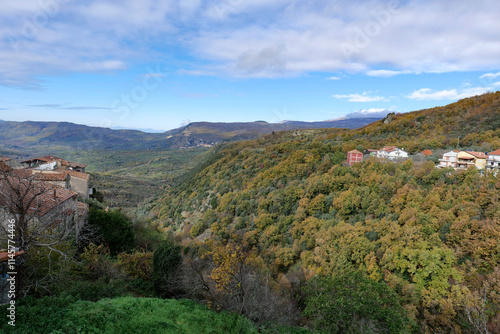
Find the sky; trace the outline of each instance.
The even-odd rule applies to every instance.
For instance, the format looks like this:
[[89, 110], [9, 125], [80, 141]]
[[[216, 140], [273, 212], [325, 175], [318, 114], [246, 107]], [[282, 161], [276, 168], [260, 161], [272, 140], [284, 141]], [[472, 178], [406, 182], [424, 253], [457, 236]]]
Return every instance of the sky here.
[[406, 112], [445, 105], [460, 99], [500, 89], [500, 2], [496, 0], [469, 1], [427, 0], [364, 1], [358, 0], [182, 0], [26, 0], [20, 1], [0, 0], [0, 119], [11, 121], [64, 121], [101, 127], [144, 129], [151, 131], [164, 131], [197, 121], [228, 122], [256, 121], [279, 122], [287, 120], [316, 121], [346, 117], [379, 116], [391, 111]]

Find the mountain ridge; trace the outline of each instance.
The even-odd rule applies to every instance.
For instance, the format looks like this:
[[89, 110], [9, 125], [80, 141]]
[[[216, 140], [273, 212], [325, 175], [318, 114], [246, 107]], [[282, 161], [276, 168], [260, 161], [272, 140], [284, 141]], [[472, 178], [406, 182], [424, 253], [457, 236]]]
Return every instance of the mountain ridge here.
[[178, 128], [161, 133], [147, 133], [139, 130], [125, 129], [114, 129], [99, 127], [95, 127], [67, 122], [47, 122], [27, 121], [23, 122], [5, 121], [0, 122], [0, 147], [4, 149], [30, 149], [55, 146], [71, 149], [86, 150], [106, 149], [125, 150], [133, 149], [137, 150], [146, 149], [174, 149], [196, 147], [200, 146], [211, 147], [223, 141], [233, 141], [257, 138], [276, 131], [311, 128], [335, 127], [342, 128], [359, 128], [379, 119], [377, 118], [355, 118], [336, 121], [314, 122], [304, 122], [296, 121], [284, 124], [270, 123], [260, 121], [254, 122], [194, 122]]

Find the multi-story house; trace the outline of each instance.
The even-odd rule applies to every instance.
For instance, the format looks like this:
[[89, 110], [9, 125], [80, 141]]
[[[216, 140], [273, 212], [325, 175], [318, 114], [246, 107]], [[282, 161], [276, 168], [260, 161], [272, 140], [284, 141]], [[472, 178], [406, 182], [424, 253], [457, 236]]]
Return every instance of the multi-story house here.
[[461, 151], [457, 153], [457, 168], [460, 169], [466, 169], [471, 166], [475, 166], [475, 156], [469, 153], [470, 152]]
[[442, 159], [439, 159], [439, 163], [438, 167], [440, 168], [444, 168], [448, 167], [457, 168], [457, 158], [459, 151], [455, 150], [456, 151], [451, 151], [444, 153]]
[[466, 151], [475, 157], [474, 163], [475, 163], [476, 168], [481, 169], [485, 169], [487, 156], [484, 152], [482, 152]]
[[363, 153], [357, 150], [351, 150], [353, 151], [349, 151], [347, 155], [347, 162], [349, 167], [351, 167], [353, 164], [358, 162], [362, 162], [363, 158]]
[[464, 151], [460, 151], [457, 155], [457, 169], [466, 169], [471, 166], [474, 166], [479, 169], [485, 169], [486, 163], [486, 155], [484, 152]]
[[408, 152], [405, 151], [394, 146], [385, 146], [385, 147], [377, 151], [376, 156], [380, 158], [385, 158], [393, 160], [393, 159], [400, 158], [405, 158], [409, 156]]
[[496, 174], [497, 174], [500, 169], [500, 149], [495, 151], [488, 153], [486, 161], [486, 166], [485, 166], [487, 170], [492, 171]]

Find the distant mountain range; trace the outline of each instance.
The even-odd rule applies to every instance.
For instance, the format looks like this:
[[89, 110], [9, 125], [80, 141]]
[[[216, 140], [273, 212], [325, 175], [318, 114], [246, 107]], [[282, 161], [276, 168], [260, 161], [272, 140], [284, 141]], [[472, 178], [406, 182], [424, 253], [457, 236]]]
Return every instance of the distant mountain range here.
[[254, 139], [272, 132], [298, 129], [345, 128], [353, 129], [365, 126], [380, 118], [352, 118], [330, 121], [314, 122], [287, 121], [279, 123], [269, 123], [262, 121], [253, 122], [229, 123], [194, 122], [182, 127], [161, 133], [147, 133], [136, 130], [125, 130], [94, 127], [65, 122], [40, 122], [30, 121], [22, 122], [0, 121], [0, 150], [28, 150], [39, 149], [44, 150], [52, 148], [75, 150], [101, 150], [105, 149], [120, 150], [171, 149], [198, 147], [209, 147], [221, 142]]

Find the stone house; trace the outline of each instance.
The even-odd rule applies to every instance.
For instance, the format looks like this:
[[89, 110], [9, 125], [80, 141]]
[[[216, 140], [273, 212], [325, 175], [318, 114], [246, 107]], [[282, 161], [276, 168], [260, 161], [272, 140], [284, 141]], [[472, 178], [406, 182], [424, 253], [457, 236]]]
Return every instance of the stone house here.
[[[49, 181], [55, 184], [59, 182], [57, 185], [64, 187], [66, 189], [77, 192], [82, 198], [87, 199], [89, 198], [90, 190], [90, 176], [85, 171], [86, 165], [81, 163], [69, 162], [61, 158], [54, 156], [44, 156], [30, 159], [20, 162], [26, 166], [26, 169], [32, 171], [32, 173], [41, 173], [40, 179], [53, 179]], [[56, 176], [57, 173], [60, 176]]]

